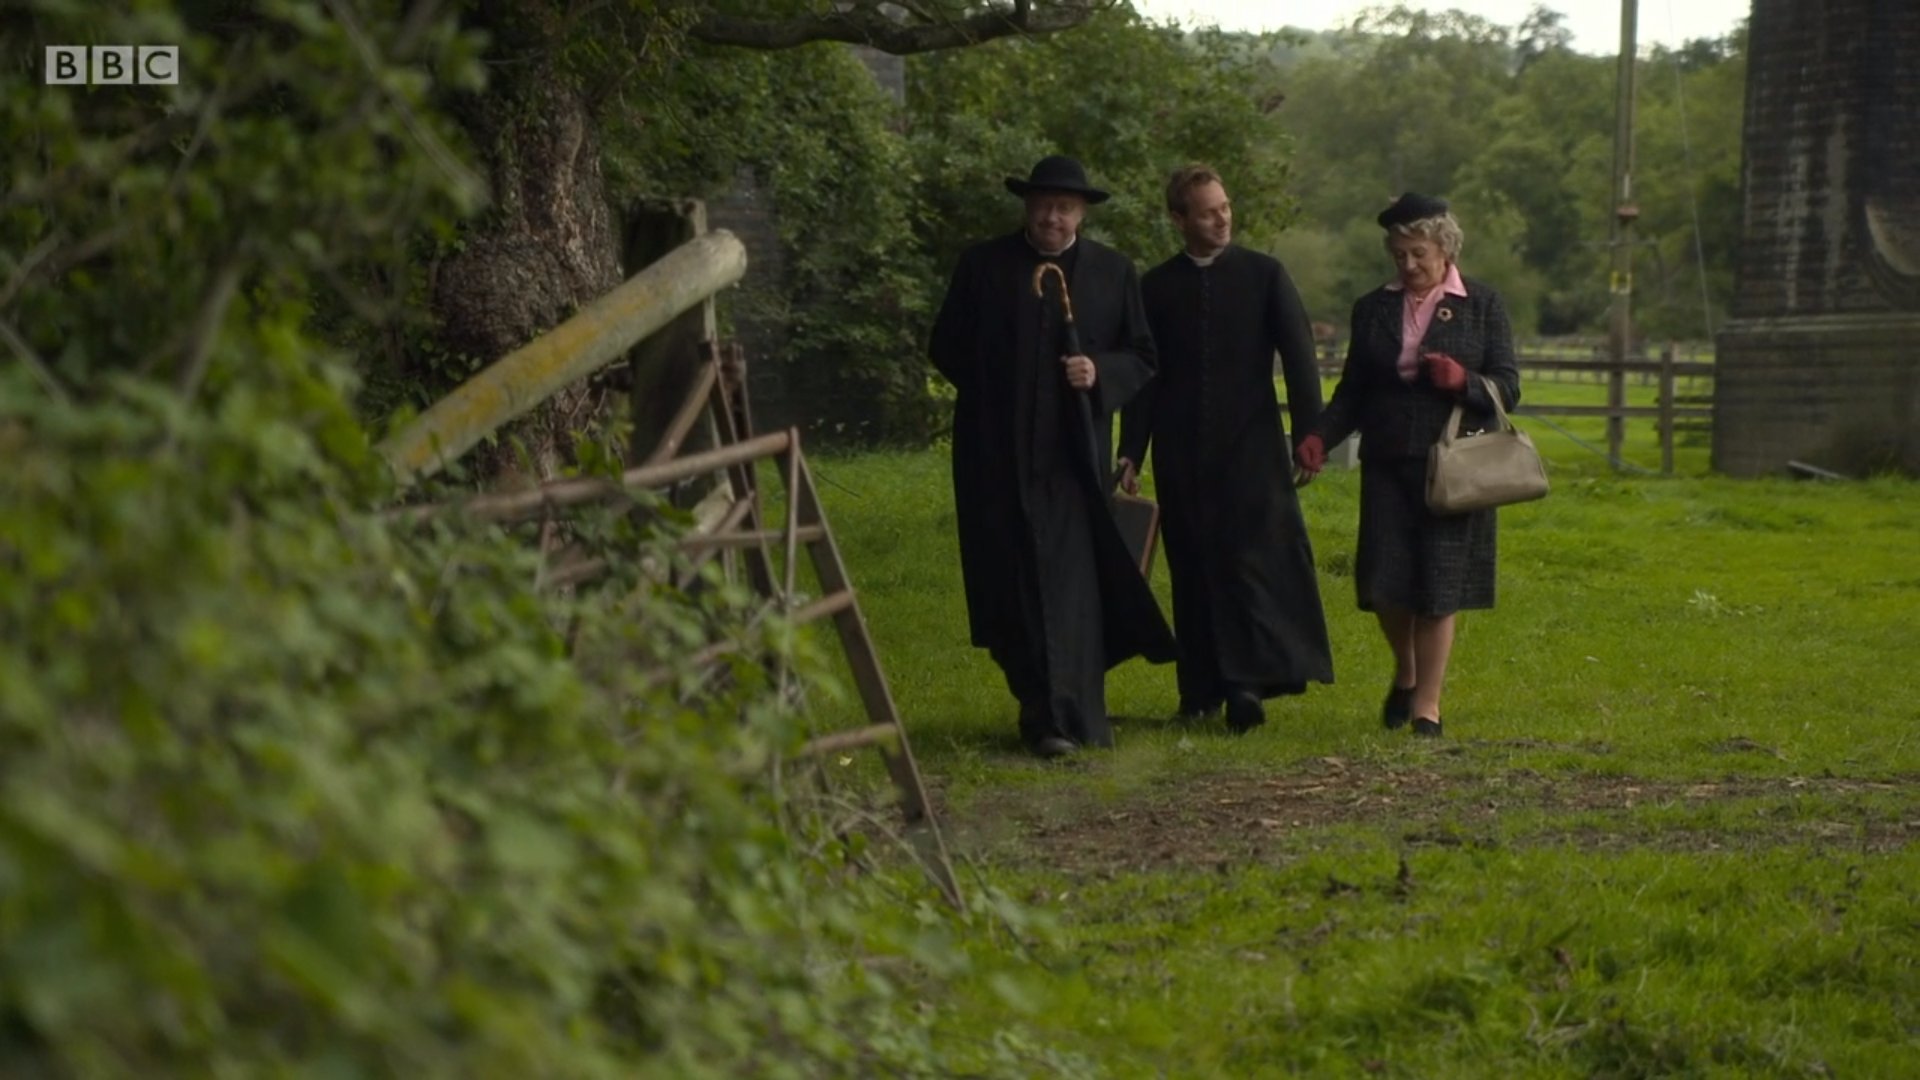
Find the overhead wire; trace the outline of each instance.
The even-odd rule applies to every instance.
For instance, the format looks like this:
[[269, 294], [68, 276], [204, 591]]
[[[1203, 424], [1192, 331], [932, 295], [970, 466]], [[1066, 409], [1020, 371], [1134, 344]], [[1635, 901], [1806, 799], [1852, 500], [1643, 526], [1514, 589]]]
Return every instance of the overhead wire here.
[[[1693, 242], [1701, 304], [1701, 311], [1706, 338], [1710, 343], [1714, 338], [1713, 315], [1706, 273], [1702, 225], [1687, 115], [1682, 65], [1677, 62], [1673, 64], [1677, 108], [1683, 153], [1683, 164], [1687, 182], [1686, 187], [1693, 228]], [[1667, 11], [1670, 36], [1674, 34], [1673, 0], [1667, 0]]]

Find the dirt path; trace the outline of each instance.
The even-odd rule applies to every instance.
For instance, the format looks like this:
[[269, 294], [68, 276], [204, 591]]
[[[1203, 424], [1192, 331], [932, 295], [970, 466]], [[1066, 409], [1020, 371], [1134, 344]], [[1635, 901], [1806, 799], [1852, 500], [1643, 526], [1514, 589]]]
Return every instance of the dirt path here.
[[1592, 774], [1547, 774], [1526, 770], [1476, 772], [1320, 758], [1285, 775], [1234, 773], [1187, 777], [1106, 799], [1077, 788], [1033, 787], [982, 797], [945, 813], [947, 830], [956, 849], [974, 858], [1053, 868], [1078, 875], [1284, 861], [1314, 851], [1351, 846], [1355, 830], [1384, 835], [1410, 848], [1429, 846], [1571, 845], [1596, 850], [1647, 848], [1705, 852], [1809, 844], [1878, 854], [1920, 841], [1920, 776], [1882, 782], [1831, 778], [1749, 778], [1691, 782]]

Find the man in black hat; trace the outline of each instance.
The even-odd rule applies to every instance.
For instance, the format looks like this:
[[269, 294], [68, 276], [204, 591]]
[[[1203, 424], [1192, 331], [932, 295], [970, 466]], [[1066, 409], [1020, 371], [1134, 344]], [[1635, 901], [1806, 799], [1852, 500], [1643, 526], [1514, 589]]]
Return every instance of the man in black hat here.
[[[952, 456], [955, 502], [972, 644], [989, 650], [1020, 704], [1020, 735], [1042, 757], [1059, 757], [1085, 745], [1112, 745], [1103, 687], [1105, 670], [1137, 655], [1159, 664], [1173, 659], [1173, 638], [1110, 513], [1111, 417], [1153, 377], [1154, 353], [1131, 260], [1078, 234], [1087, 207], [1109, 197], [1089, 183], [1078, 161], [1054, 155], [1036, 163], [1027, 179], [1007, 178], [1006, 187], [1025, 201], [1023, 228], [970, 247], [960, 258], [931, 335], [930, 358], [956, 389]], [[1060, 269], [1044, 278], [1045, 295], [1035, 294], [1048, 262]]]
[[1218, 172], [1196, 163], [1173, 172], [1166, 190], [1167, 208], [1185, 249], [1146, 273], [1142, 283], [1145, 311], [1161, 358], [1158, 376], [1123, 412], [1119, 448], [1124, 484], [1130, 490], [1151, 446], [1173, 592], [1174, 623], [1180, 652], [1177, 670], [1181, 714], [1192, 717], [1224, 710], [1230, 729], [1242, 734], [1265, 721], [1263, 699], [1304, 692], [1310, 682], [1333, 682], [1331, 649], [1309, 540], [1293, 482], [1292, 448], [1280, 416], [1273, 381], [1276, 353], [1281, 358], [1294, 437], [1305, 438], [1318, 418], [1322, 394], [1309, 319], [1286, 269], [1273, 257], [1232, 244], [1232, 206]]

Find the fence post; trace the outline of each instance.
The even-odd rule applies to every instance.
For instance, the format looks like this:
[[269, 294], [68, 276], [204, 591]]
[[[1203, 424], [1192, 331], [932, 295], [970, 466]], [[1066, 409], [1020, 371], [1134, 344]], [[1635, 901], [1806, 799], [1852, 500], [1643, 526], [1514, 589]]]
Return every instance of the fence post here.
[[[710, 297], [637, 344], [629, 353], [631, 434], [630, 461], [637, 464], [652, 456], [702, 370], [702, 344], [715, 338], [715, 302]], [[640, 200], [629, 208], [625, 229], [623, 263], [629, 277], [707, 232], [705, 204], [693, 199]], [[684, 446], [673, 448], [673, 452], [699, 451], [717, 444], [717, 432], [709, 421], [689, 432]]]
[[1676, 347], [1670, 340], [1662, 350], [1659, 383], [1660, 430], [1663, 474], [1672, 475], [1674, 471], [1675, 415], [1675, 361]]

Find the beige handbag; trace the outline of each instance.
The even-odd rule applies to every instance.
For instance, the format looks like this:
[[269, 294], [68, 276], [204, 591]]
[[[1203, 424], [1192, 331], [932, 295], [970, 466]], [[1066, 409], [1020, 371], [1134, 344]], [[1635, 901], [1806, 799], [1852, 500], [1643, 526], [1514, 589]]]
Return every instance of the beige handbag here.
[[1463, 436], [1458, 434], [1464, 406], [1456, 403], [1439, 441], [1429, 449], [1426, 500], [1429, 509], [1440, 514], [1460, 513], [1539, 499], [1548, 494], [1549, 484], [1542, 459], [1527, 434], [1517, 429], [1510, 421], [1495, 383], [1483, 377], [1498, 420], [1495, 429]]

